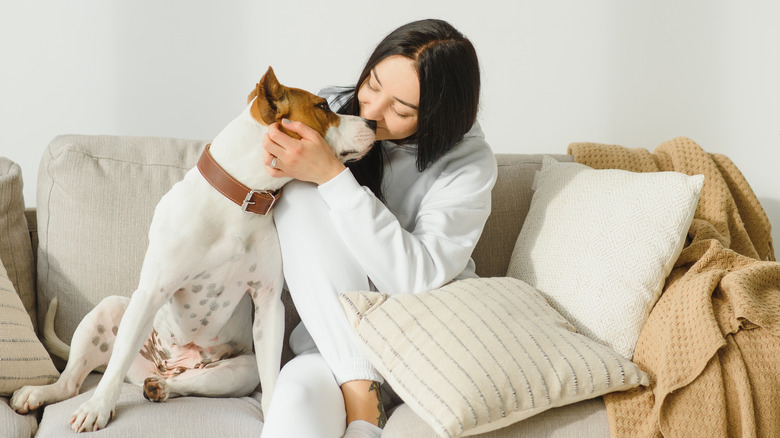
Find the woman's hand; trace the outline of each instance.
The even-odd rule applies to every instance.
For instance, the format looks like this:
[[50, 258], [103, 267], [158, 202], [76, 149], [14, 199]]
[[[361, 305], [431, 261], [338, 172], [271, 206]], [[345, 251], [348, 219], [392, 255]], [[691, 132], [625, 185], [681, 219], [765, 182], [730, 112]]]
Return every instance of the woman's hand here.
[[269, 174], [274, 177], [288, 177], [304, 181], [314, 182], [319, 185], [328, 181], [343, 171], [346, 167], [337, 158], [332, 150], [318, 132], [303, 123], [284, 119], [284, 128], [299, 135], [301, 139], [291, 137], [280, 130], [278, 122], [271, 124], [263, 141], [263, 146], [266, 152], [265, 162]]

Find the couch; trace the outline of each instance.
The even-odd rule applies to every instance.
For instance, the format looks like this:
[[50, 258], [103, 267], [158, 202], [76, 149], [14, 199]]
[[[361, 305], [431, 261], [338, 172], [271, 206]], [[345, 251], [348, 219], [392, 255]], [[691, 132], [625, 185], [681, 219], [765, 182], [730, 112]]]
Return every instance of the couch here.
[[[55, 323], [58, 336], [68, 343], [78, 322], [103, 297], [116, 294], [129, 295], [135, 288], [146, 245], [146, 234], [157, 200], [194, 165], [206, 142], [183, 139], [66, 135], [54, 139], [44, 153], [38, 175], [37, 209], [24, 210], [29, 241], [10, 247], [11, 255], [0, 253], [0, 260], [28, 260], [27, 266], [17, 262], [14, 285], [39, 335], [49, 301], [57, 296], [60, 304]], [[110, 436], [260, 436], [263, 418], [258, 391], [247, 397], [228, 399], [189, 397], [172, 399], [160, 404], [152, 403], [143, 398], [141, 389], [124, 383], [115, 416], [107, 428], [91, 435], [97, 437]], [[499, 175], [493, 194], [493, 210], [474, 254], [478, 274], [483, 277], [505, 277], [511, 255], [532, 197], [531, 183], [542, 162], [542, 155], [498, 154]], [[598, 397], [562, 407], [554, 408], [504, 428], [476, 436], [489, 437], [609, 437], [610, 431], [604, 401]], [[101, 377], [94, 372], [87, 379], [78, 396], [27, 415], [16, 414], [9, 407], [7, 397], [0, 398], [0, 435], [7, 437], [58, 437], [70, 435], [67, 418], [88, 396]], [[383, 437], [435, 437], [433, 430], [406, 405], [401, 404], [392, 410]], [[298, 319], [289, 297], [285, 295], [287, 336]], [[571, 155], [555, 155], [558, 161], [572, 161]], [[63, 361], [53, 358], [57, 368], [62, 369]], [[286, 345], [283, 360], [291, 358]], [[16, 202], [14, 208], [18, 210], [24, 205]]]

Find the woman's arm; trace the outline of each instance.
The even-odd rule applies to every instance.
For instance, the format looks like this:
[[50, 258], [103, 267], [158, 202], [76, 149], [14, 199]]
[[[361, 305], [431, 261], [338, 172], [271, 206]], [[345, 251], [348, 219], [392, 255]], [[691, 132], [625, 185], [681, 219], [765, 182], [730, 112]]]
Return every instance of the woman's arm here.
[[[284, 127], [302, 136], [299, 141], [278, 130], [276, 123], [270, 126], [264, 145], [267, 152], [266, 163], [271, 163], [271, 155], [278, 157], [278, 169], [268, 169], [272, 176], [286, 176], [319, 184], [319, 192], [331, 210], [330, 215], [337, 232], [378, 289], [384, 293], [421, 292], [441, 287], [464, 271], [490, 212], [491, 192], [497, 176], [495, 157], [480, 132], [468, 136], [420, 176], [424, 183], [412, 186], [413, 193], [405, 194], [419, 200], [414, 217], [403, 226], [393, 213], [366, 188], [361, 186], [344, 166], [334, 177], [333, 161], [340, 164], [324, 141], [314, 130], [299, 122], [291, 122]], [[416, 164], [412, 162], [407, 164], [411, 169]]]
[[437, 288], [457, 277], [465, 269], [490, 212], [491, 192], [497, 176], [495, 157], [482, 137], [471, 137], [464, 140], [430, 168], [422, 178], [435, 178], [425, 193], [408, 193], [407, 196], [421, 197], [418, 210], [404, 228], [396, 216], [367, 189], [359, 185], [347, 170], [318, 188], [331, 210], [330, 216], [341, 238], [354, 255], [380, 292], [392, 294], [408, 292], [417, 293]]

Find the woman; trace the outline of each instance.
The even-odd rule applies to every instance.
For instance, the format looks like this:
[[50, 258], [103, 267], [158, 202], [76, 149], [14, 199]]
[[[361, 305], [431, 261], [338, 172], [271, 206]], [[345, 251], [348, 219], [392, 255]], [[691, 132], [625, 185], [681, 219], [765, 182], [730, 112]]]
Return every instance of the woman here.
[[285, 128], [300, 135], [300, 141], [283, 134], [274, 123], [263, 143], [270, 175], [296, 178], [286, 186], [275, 214], [282, 249], [285, 278], [302, 322], [290, 336], [290, 344], [297, 356], [282, 368], [264, 429], [264, 437], [378, 437], [386, 419], [379, 389], [382, 378], [361, 354], [338, 299], [340, 293], [357, 290], [375, 290], [389, 294], [421, 292], [437, 288], [455, 279], [476, 276], [470, 257], [490, 211], [490, 195], [497, 173], [495, 159], [476, 122], [480, 88], [478, 60], [472, 44], [452, 26], [442, 20], [422, 20], [399, 27], [380, 42], [353, 88], [321, 91], [336, 111], [377, 121], [377, 142], [362, 160], [345, 165], [338, 161], [322, 138], [313, 130], [300, 123], [284, 120]]

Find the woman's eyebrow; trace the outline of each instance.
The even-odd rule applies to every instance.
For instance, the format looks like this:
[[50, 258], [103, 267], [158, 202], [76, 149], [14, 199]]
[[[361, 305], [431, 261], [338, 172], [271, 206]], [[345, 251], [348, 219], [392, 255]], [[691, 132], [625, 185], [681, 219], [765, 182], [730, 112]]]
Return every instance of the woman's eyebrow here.
[[[404, 105], [409, 107], [415, 110], [418, 110], [418, 106], [415, 105], [393, 96], [393, 99]], [[380, 86], [383, 86], [382, 83], [379, 78], [375, 69], [374, 67], [371, 71], [375, 79]]]

